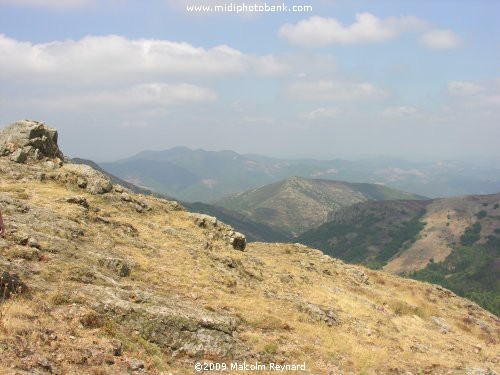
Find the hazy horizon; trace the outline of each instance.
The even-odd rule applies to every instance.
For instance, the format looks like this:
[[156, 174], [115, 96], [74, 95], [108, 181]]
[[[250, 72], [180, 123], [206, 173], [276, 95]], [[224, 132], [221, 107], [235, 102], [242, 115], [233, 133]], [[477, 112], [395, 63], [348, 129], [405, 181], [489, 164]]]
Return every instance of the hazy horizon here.
[[461, 162], [483, 167], [487, 168], [491, 168], [495, 167], [499, 169], [497, 161], [492, 159], [488, 160], [468, 160], [453, 158], [435, 158], [431, 157], [425, 158], [413, 158], [402, 156], [385, 154], [372, 155], [374, 154], [344, 154], [340, 155], [335, 153], [329, 154], [314, 153], [306, 154], [279, 154], [251, 152], [239, 152], [235, 150], [227, 149], [209, 149], [180, 145], [162, 149], [145, 149], [108, 159], [94, 159], [91, 157], [84, 157], [80, 155], [66, 155], [72, 158], [79, 158], [91, 160], [97, 163], [104, 163], [120, 161], [137, 155], [142, 152], [159, 152], [171, 150], [177, 148], [186, 148], [192, 151], [216, 152], [235, 152], [242, 156], [260, 156], [279, 159], [296, 160], [305, 160], [309, 159], [323, 161], [329, 161], [338, 159], [355, 162], [364, 160], [385, 159], [396, 159], [413, 163], [435, 163], [448, 161], [451, 162]]
[[[455, 160], [490, 165], [500, 162], [500, 41], [500, 2], [404, 1], [289, 1], [289, 5], [311, 5], [312, 12], [254, 13], [188, 13], [186, 5], [225, 3], [220, 1], [158, 0], [135, 2], [128, 0], [0, 0], [0, 128], [24, 117], [42, 121], [59, 129], [61, 148], [67, 155], [101, 161], [117, 160], [147, 149], [162, 150], [181, 145], [208, 150], [229, 150], [283, 158], [348, 159], [388, 156], [415, 161]], [[266, 1], [275, 5], [283, 1]]]

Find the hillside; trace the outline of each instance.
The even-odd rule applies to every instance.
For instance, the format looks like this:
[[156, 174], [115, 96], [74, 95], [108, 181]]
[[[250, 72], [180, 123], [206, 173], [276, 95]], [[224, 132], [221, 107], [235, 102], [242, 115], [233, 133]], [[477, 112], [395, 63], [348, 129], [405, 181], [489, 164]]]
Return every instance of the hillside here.
[[191, 212], [195, 212], [214, 216], [233, 227], [238, 231], [244, 233], [249, 241], [272, 242], [289, 242], [291, 239], [286, 233], [276, 230], [265, 224], [252, 220], [246, 216], [232, 210], [217, 206], [198, 202], [193, 203], [181, 202], [184, 207]]
[[456, 292], [474, 299], [499, 314], [500, 310], [500, 274], [498, 270], [498, 262], [500, 258], [500, 193], [491, 195], [454, 197], [427, 201], [386, 201], [361, 203], [338, 211], [330, 217], [330, 221], [300, 236], [297, 241], [319, 248], [331, 255], [352, 263], [360, 263], [396, 274], [410, 274], [414, 277], [445, 285]]
[[107, 177], [87, 166], [64, 163], [57, 146], [57, 133], [36, 122], [20, 122], [0, 135], [0, 205], [6, 224], [6, 234], [0, 241], [1, 286], [4, 292], [0, 307], [1, 373], [59, 373], [63, 374], [104, 373], [192, 374], [194, 362], [255, 363], [306, 366], [300, 373], [446, 373], [485, 374], [499, 371], [498, 319], [476, 305], [440, 287], [346, 264], [301, 245], [254, 243], [244, 248], [242, 238], [221, 222], [185, 212], [177, 203], [154, 197], [135, 194], [109, 181]]
[[[134, 192], [135, 193], [149, 195], [155, 194], [150, 190], [146, 188], [138, 186], [130, 182], [124, 180], [106, 171], [93, 161], [88, 159], [75, 158], [71, 158], [70, 162], [74, 164], [78, 164], [87, 165], [100, 172], [104, 174], [109, 178], [112, 183], [120, 185]], [[171, 199], [163, 194], [161, 197]]]
[[217, 205], [242, 213], [255, 221], [264, 223], [275, 229], [287, 232], [295, 236], [320, 225], [326, 221], [329, 213], [353, 204], [370, 200], [399, 199], [418, 199], [423, 198], [418, 196], [379, 185], [312, 179], [293, 177], [285, 180], [231, 196], [218, 201]]
[[[191, 212], [195, 212], [217, 217], [237, 230], [237, 231], [245, 233], [249, 241], [280, 242], [288, 242], [289, 238], [286, 234], [275, 230], [265, 224], [256, 222], [237, 212], [213, 205], [199, 202], [189, 203], [191, 202], [179, 202]], [[81, 164], [90, 166], [94, 169], [106, 175], [113, 183], [118, 184], [136, 193], [156, 196], [160, 198], [171, 199], [163, 194], [155, 193], [147, 189], [135, 185], [122, 179], [117, 177], [106, 171], [94, 162], [90, 160], [77, 158], [72, 158], [71, 162], [77, 164]]]
[[429, 197], [438, 197], [468, 194], [486, 194], [500, 191], [500, 169], [484, 168], [471, 164], [452, 161], [424, 162], [414, 162], [393, 158], [376, 158], [353, 161], [342, 160], [284, 159], [252, 154], [239, 154], [233, 151], [216, 151], [194, 150], [184, 147], [176, 147], [168, 150], [158, 151], [143, 151], [129, 158], [113, 162], [101, 163], [101, 167], [113, 174], [132, 183], [184, 201], [198, 201], [210, 203], [226, 196], [280, 181], [295, 176], [306, 178], [321, 179], [361, 183], [366, 182], [385, 185], [397, 189]]
[[418, 221], [422, 217], [429, 202], [425, 200], [415, 201], [398, 200], [394, 201], [369, 201], [342, 208], [335, 212], [329, 214], [328, 221], [317, 228], [313, 228], [298, 237], [297, 241], [319, 248], [331, 255], [352, 263], [363, 263], [374, 266], [387, 260], [400, 250], [399, 246], [410, 239], [412, 233], [408, 232], [393, 251], [393, 255], [389, 253], [389, 245], [402, 225], [400, 224]]

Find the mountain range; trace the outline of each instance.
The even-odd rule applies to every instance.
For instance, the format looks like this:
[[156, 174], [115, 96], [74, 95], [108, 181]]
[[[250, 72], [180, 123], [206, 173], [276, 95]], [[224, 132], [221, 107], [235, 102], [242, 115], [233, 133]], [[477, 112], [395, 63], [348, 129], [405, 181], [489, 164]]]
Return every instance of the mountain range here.
[[216, 151], [194, 150], [184, 147], [178, 147], [161, 151], [143, 151], [129, 158], [113, 162], [99, 163], [105, 170], [129, 182], [184, 201], [210, 203], [240, 192], [276, 182], [295, 176], [306, 178], [334, 180], [358, 183], [371, 183], [382, 184], [397, 189], [432, 198], [468, 194], [488, 194], [500, 191], [500, 169], [479, 167], [469, 163], [451, 161], [429, 162], [414, 162], [393, 158], [376, 158], [353, 161], [341, 160], [283, 159], [251, 154], [242, 155], [232, 151]]

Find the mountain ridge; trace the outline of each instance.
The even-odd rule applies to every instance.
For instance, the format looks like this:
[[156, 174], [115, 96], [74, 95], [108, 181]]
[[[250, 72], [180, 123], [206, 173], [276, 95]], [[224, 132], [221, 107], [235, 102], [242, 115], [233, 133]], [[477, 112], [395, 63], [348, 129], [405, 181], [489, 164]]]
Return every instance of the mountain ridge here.
[[364, 202], [341, 209], [330, 216], [328, 222], [303, 234], [297, 241], [322, 250], [331, 255], [352, 263], [359, 263], [395, 274], [400, 274], [445, 285], [461, 295], [470, 297], [497, 314], [500, 314], [500, 275], [497, 264], [500, 260], [500, 193], [495, 194], [453, 197], [422, 201], [382, 201]]
[[262, 222], [270, 226], [289, 233], [294, 236], [325, 222], [330, 212], [346, 206], [368, 200], [374, 200], [395, 198], [422, 199], [423, 197], [389, 188], [381, 185], [317, 179], [309, 179], [298, 177], [292, 177], [281, 181], [244, 192], [239, 193], [216, 202], [217, 205], [239, 212], [258, 222]]
[[[339, 159], [326, 160], [304, 159], [286, 159], [253, 154], [239, 154], [231, 150], [217, 151], [193, 150], [185, 146], [161, 151], [145, 151], [115, 162], [101, 163], [102, 167], [117, 176], [146, 186], [157, 191], [184, 201], [199, 201], [210, 203], [228, 195], [276, 182], [295, 175], [305, 178], [319, 178], [352, 182], [361, 182], [380, 183], [398, 189], [433, 198], [452, 195], [493, 193], [500, 190], [500, 170], [492, 168], [480, 168], [468, 163], [451, 161], [437, 162], [412, 162], [395, 158], [377, 158], [354, 161]], [[144, 169], [150, 160], [168, 162], [167, 175], [172, 169], [172, 164], [180, 168], [178, 177], [172, 176], [173, 181], [182, 180], [181, 176], [189, 174], [194, 178], [186, 187], [170, 186], [168, 181], [160, 182], [162, 174], [160, 170], [154, 173], [145, 173]], [[139, 161], [139, 165], [130, 165]]]

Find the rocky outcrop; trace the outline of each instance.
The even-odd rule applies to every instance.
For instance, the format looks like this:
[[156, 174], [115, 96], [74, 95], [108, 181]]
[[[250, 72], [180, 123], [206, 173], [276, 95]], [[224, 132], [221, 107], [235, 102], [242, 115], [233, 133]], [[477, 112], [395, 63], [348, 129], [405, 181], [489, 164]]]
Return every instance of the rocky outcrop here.
[[113, 189], [113, 185], [109, 179], [103, 174], [95, 170], [89, 166], [85, 165], [67, 164], [64, 169], [74, 176], [76, 185], [82, 189], [86, 189], [90, 193], [95, 195], [100, 194], [108, 193]]
[[246, 237], [241, 233], [234, 231], [234, 229], [228, 225], [221, 222], [216, 218], [208, 215], [195, 213], [190, 213], [189, 216], [194, 220], [195, 224], [201, 228], [207, 229], [207, 237], [211, 240], [223, 239], [229, 244], [236, 250], [244, 251], [246, 247]]
[[0, 156], [8, 156], [13, 162], [22, 163], [46, 159], [58, 159], [57, 162], [62, 164], [63, 155], [59, 148], [57, 143], [58, 139], [58, 133], [56, 129], [51, 128], [43, 123], [29, 120], [22, 120], [8, 126], [0, 132]]

